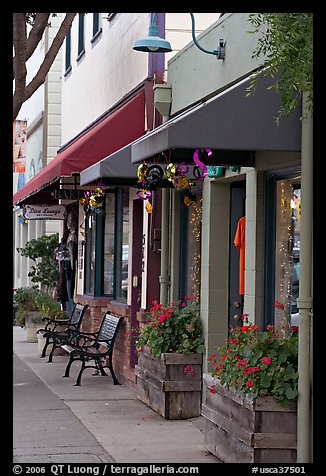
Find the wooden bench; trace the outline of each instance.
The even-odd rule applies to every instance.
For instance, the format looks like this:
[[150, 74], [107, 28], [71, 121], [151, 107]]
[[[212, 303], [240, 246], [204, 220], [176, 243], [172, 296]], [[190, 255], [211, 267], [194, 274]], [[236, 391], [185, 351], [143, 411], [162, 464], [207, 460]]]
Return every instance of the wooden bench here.
[[107, 375], [103, 368], [109, 368], [115, 386], [120, 384], [114, 373], [112, 362], [113, 349], [118, 330], [123, 317], [117, 317], [112, 315], [107, 311], [102, 320], [99, 330], [95, 333], [75, 332], [73, 339], [70, 343], [64, 343], [59, 346], [71, 355], [63, 377], [69, 377], [70, 367], [74, 361], [80, 360], [82, 364], [75, 385], [80, 387], [82, 374], [86, 368], [95, 368], [96, 374]]
[[[59, 348], [62, 343], [71, 341], [73, 331], [79, 331], [81, 323], [88, 305], [83, 305], [79, 303], [75, 303], [69, 319], [64, 320], [54, 319], [43, 317], [42, 320], [47, 322], [45, 328], [37, 330], [37, 334], [43, 335], [46, 340], [40, 357], [45, 357], [46, 353], [47, 347], [52, 344], [52, 348], [49, 355], [48, 362], [52, 362], [53, 354], [56, 348]], [[64, 326], [65, 330], [62, 330], [62, 326]]]

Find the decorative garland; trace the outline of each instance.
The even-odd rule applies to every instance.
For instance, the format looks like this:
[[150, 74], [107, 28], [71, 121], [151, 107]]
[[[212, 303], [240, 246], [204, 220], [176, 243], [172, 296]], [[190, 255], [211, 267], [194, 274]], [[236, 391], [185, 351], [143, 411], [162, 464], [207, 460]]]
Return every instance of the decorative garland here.
[[[157, 164], [149, 166], [144, 162], [138, 167], [137, 172], [138, 181], [136, 185], [138, 198], [148, 202], [151, 195], [158, 187], [163, 188], [174, 188], [184, 194], [184, 204], [188, 206], [192, 205], [197, 199], [196, 194], [191, 191], [191, 187], [195, 184], [194, 180], [204, 180], [208, 175], [208, 167], [200, 160], [200, 156], [204, 151], [209, 159], [213, 154], [210, 148], [196, 149], [193, 156], [194, 161], [193, 174], [193, 179], [187, 176], [190, 168], [189, 164], [183, 162], [177, 165], [169, 162], [165, 168]], [[146, 205], [147, 212], [151, 213], [151, 208], [149, 202]]]
[[79, 201], [83, 207], [85, 212], [100, 214], [104, 214], [105, 212], [104, 206], [105, 200], [105, 194], [102, 188], [99, 186], [92, 191], [88, 190], [84, 192], [84, 197], [81, 197]]

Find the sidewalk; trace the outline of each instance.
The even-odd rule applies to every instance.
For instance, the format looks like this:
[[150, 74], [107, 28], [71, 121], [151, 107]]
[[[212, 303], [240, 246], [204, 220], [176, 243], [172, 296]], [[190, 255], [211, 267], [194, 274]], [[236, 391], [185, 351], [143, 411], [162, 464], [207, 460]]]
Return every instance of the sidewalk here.
[[84, 371], [81, 387], [74, 386], [80, 364], [77, 363], [71, 367], [70, 378], [62, 378], [67, 361], [67, 356], [55, 355], [52, 363], [47, 363], [47, 359], [40, 358], [37, 343], [27, 343], [25, 336], [25, 330], [15, 326], [13, 330], [13, 349], [16, 355], [26, 363], [44, 382], [52, 393], [61, 399], [99, 443], [114, 462], [121, 463], [219, 463], [221, 462], [204, 448], [202, 428], [203, 418], [199, 417], [188, 420], [166, 420], [139, 400], [135, 392], [125, 385], [114, 386], [111, 377], [94, 376], [91, 369]]

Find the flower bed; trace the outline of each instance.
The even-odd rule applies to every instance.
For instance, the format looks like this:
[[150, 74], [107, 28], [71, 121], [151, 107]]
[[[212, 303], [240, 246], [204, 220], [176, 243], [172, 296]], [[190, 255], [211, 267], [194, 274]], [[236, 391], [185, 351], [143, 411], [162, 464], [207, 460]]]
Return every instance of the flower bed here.
[[240, 393], [252, 397], [268, 395], [285, 404], [292, 400], [297, 398], [298, 389], [298, 333], [296, 328], [290, 337], [285, 337], [274, 329], [272, 325], [268, 326], [266, 331], [262, 332], [258, 330], [258, 326], [252, 325], [244, 325], [231, 329], [229, 338], [226, 344], [218, 349], [218, 353], [210, 355], [209, 360], [212, 365], [212, 376], [218, 377], [222, 385], [226, 384]]
[[298, 380], [298, 328], [292, 329], [292, 334], [288, 335], [275, 330], [273, 326], [268, 326], [266, 331], [260, 332], [257, 325], [244, 325], [230, 329], [230, 334], [226, 344], [217, 349], [217, 353], [211, 355], [208, 360], [212, 363], [212, 373], [204, 376], [205, 398], [202, 407], [202, 414], [205, 420], [204, 440], [206, 448], [224, 462], [296, 463], [296, 436]]
[[140, 329], [136, 347], [139, 353], [138, 364], [135, 369], [138, 396], [146, 404], [167, 419], [185, 419], [200, 416], [201, 406], [202, 374], [202, 353], [204, 349], [203, 340], [201, 336], [201, 326], [198, 300], [194, 294], [182, 302], [173, 302], [171, 306], [161, 304], [156, 301], [153, 302], [153, 306], [150, 310], [148, 322]]

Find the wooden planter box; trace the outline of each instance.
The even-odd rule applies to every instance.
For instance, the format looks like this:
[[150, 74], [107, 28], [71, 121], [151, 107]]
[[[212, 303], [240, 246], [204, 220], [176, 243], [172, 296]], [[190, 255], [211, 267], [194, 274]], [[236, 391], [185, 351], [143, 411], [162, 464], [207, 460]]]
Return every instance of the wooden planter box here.
[[[286, 407], [277, 402], [271, 397], [259, 397], [255, 399], [250, 399], [235, 392], [235, 391], [219, 385], [218, 380], [209, 374], [204, 374], [203, 379], [205, 388], [205, 399], [202, 405], [202, 415], [204, 419], [204, 444], [207, 449], [224, 463], [296, 463], [297, 411], [296, 404], [294, 403]], [[209, 392], [209, 387], [217, 383], [217, 393], [213, 394]]]
[[166, 419], [186, 419], [199, 416], [201, 411], [202, 369], [202, 354], [194, 354], [186, 355], [174, 353], [165, 353], [156, 358], [152, 357], [146, 348], [142, 353], [139, 354], [138, 363], [135, 368], [137, 391], [139, 399]]

